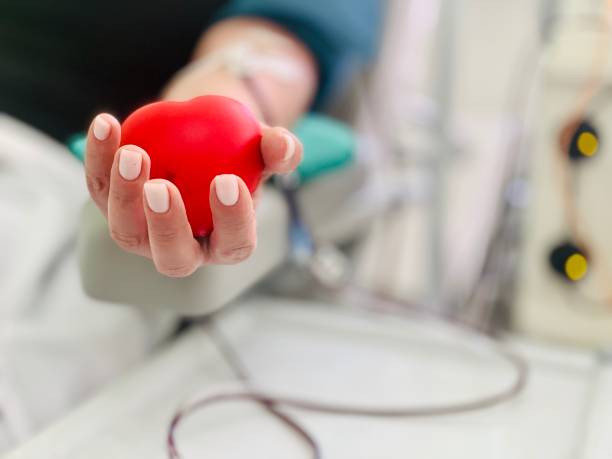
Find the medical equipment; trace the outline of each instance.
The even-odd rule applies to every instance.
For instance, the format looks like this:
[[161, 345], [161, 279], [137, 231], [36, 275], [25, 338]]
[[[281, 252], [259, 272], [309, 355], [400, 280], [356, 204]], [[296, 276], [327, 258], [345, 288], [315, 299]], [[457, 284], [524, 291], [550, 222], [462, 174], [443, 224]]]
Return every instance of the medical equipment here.
[[[610, 88], [603, 88], [597, 91], [598, 100], [589, 102], [587, 112], [577, 113], [562, 129], [559, 136], [559, 147], [561, 151], [558, 157], [559, 179], [561, 183], [565, 217], [567, 224], [567, 240], [553, 248], [551, 255], [551, 265], [566, 279], [570, 281], [569, 285], [574, 287], [586, 304], [577, 309], [587, 312], [594, 310], [587, 307], [599, 304], [600, 312], [612, 313], [612, 292], [607, 284], [611, 274], [606, 257], [606, 250], [593, 241], [592, 232], [580, 208], [578, 180], [586, 178], [588, 171], [581, 172], [583, 168], [593, 167], [598, 155], [607, 153], [603, 151], [602, 138], [592, 119], [599, 118], [598, 112], [604, 108], [609, 96]], [[582, 287], [580, 283], [589, 274], [595, 278], [589, 290], [595, 290], [595, 295]]]
[[607, 281], [606, 254], [612, 253], [605, 225], [607, 215], [600, 211], [604, 184], [608, 182], [607, 172], [611, 165], [600, 144], [606, 136], [602, 104], [606, 104], [607, 97], [610, 27], [612, 5], [607, 1], [599, 3], [604, 13], [581, 9], [577, 14], [555, 18], [555, 29], [541, 46], [546, 59], [541, 81], [546, 81], [546, 87], [542, 91], [540, 120], [531, 149], [535, 152], [530, 164], [531, 201], [522, 237], [524, 241], [512, 311], [514, 326], [520, 331], [549, 339], [561, 340], [597, 348], [611, 345], [612, 316], [607, 305]]

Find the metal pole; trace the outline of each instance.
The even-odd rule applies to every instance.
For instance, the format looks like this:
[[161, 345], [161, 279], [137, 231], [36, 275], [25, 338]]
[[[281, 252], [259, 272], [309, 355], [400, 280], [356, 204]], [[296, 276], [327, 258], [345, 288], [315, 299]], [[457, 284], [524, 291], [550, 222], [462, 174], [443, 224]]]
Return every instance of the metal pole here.
[[439, 20], [437, 38], [433, 92], [433, 96], [437, 109], [437, 118], [434, 135], [437, 135], [436, 149], [433, 153], [430, 170], [431, 184], [431, 197], [429, 213], [429, 229], [430, 233], [429, 242], [430, 265], [428, 294], [430, 305], [440, 308], [445, 271], [444, 266], [444, 236], [446, 205], [446, 163], [450, 157], [451, 143], [451, 130], [453, 103], [453, 81], [455, 66], [455, 56], [454, 47], [456, 36], [456, 22], [458, 7], [460, 0], [440, 0]]

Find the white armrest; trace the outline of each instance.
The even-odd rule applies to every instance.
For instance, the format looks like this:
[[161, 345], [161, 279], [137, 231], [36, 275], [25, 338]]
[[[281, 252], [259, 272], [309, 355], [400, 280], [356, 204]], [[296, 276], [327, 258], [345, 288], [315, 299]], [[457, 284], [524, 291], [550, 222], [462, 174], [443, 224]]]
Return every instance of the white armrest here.
[[[96, 299], [147, 308], [175, 310], [177, 314], [191, 316], [213, 312], [234, 299], [263, 278], [282, 263], [288, 254], [288, 236], [289, 218], [287, 205], [279, 191], [264, 186], [257, 210], [257, 225], [258, 243], [256, 251], [248, 260], [236, 265], [226, 266], [212, 265], [202, 267], [190, 277], [182, 279], [169, 278], [159, 274], [150, 260], [123, 252], [110, 238], [106, 221], [92, 203], [86, 204], [83, 209], [79, 234], [79, 260], [83, 287], [87, 294]], [[350, 198], [364, 183], [366, 176], [364, 169], [358, 164], [310, 183], [300, 191], [298, 197], [306, 220], [319, 241], [341, 242], [355, 237], [371, 222], [372, 216], [355, 213]]]
[[133, 305], [144, 308], [164, 308], [176, 311], [179, 315], [196, 315], [210, 313], [237, 297], [283, 261], [288, 251], [288, 214], [285, 202], [279, 192], [267, 188], [262, 191], [261, 199], [257, 209], [257, 219], [258, 247], [248, 260], [239, 264], [227, 266], [215, 265], [205, 266], [189, 277], [181, 279], [168, 278], [158, 273], [150, 260], [123, 252], [110, 238], [106, 221], [92, 203], [87, 203], [83, 208], [79, 238], [79, 260], [83, 287], [88, 295], [101, 300]]

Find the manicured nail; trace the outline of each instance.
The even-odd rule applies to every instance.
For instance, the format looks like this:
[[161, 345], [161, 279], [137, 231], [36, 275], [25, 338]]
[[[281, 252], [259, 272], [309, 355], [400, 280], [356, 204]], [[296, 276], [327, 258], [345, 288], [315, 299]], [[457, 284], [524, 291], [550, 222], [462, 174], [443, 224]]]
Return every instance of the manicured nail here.
[[144, 191], [149, 208], [156, 213], [166, 213], [169, 209], [169, 193], [167, 187], [164, 183], [154, 182], [147, 182], [144, 186]]
[[140, 175], [142, 163], [142, 154], [138, 151], [125, 148], [121, 148], [119, 152], [119, 165], [118, 167], [121, 177], [129, 181], [136, 179]]
[[220, 175], [215, 178], [215, 191], [218, 198], [221, 203], [226, 206], [232, 206], [237, 203], [239, 196], [239, 189], [237, 177], [234, 175], [226, 174], [224, 175]]
[[111, 127], [110, 123], [106, 120], [100, 115], [95, 117], [93, 124], [93, 132], [94, 136], [97, 140], [102, 141], [106, 140], [110, 136]]
[[285, 140], [285, 152], [283, 157], [283, 161], [287, 161], [294, 155], [296, 147], [295, 142], [293, 138], [294, 137], [289, 134], [283, 134], [283, 136]]

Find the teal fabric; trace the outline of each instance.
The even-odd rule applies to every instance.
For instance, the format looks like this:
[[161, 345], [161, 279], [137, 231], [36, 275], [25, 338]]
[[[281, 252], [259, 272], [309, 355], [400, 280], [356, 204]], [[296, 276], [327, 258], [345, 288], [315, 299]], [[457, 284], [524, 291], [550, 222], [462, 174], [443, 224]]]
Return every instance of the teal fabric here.
[[347, 125], [329, 117], [317, 114], [309, 114], [301, 119], [294, 128], [294, 132], [303, 143], [304, 151], [304, 157], [302, 162], [296, 170], [302, 184], [345, 167], [354, 162], [356, 145], [353, 130]]
[[66, 145], [72, 154], [74, 156], [78, 159], [83, 162], [85, 161], [86, 145], [87, 138], [85, 133], [78, 133], [69, 137], [67, 141], [66, 140]]
[[270, 19], [282, 25], [296, 35], [311, 49], [319, 64], [320, 84], [315, 103], [315, 108], [321, 107], [327, 98], [335, 91], [358, 69], [372, 59], [377, 49], [381, 30], [384, 4], [383, 0], [231, 0], [219, 13], [218, 18], [246, 15], [256, 16]]

